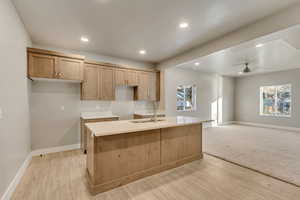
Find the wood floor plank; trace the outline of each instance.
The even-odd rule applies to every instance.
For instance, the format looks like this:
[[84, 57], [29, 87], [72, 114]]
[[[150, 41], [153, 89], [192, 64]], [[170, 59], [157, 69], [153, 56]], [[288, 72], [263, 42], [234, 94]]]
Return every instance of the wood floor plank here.
[[117, 200], [197, 200], [201, 199], [218, 200], [300, 200], [300, 188], [233, 164], [205, 154], [202, 160], [193, 162], [177, 168], [149, 177], [145, 178], [129, 184], [95, 196], [90, 195], [87, 186], [87, 181], [85, 176], [86, 170], [86, 156], [79, 150], [49, 154], [42, 157], [34, 157], [25, 173], [12, 198], [14, 200]]

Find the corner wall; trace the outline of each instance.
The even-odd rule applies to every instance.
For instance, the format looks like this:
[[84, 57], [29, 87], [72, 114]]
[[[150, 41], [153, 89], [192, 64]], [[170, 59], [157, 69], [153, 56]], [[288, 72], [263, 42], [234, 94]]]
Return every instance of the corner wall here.
[[26, 77], [27, 58], [26, 53], [26, 47], [32, 45], [24, 27], [13, 5], [10, 0], [0, 0], [0, 22], [1, 26], [0, 33], [0, 58], [1, 62], [0, 71], [0, 108], [2, 108], [2, 119], [0, 119], [0, 197], [4, 195], [13, 179], [31, 151], [30, 146], [30, 125], [29, 102], [29, 97], [30, 85]]
[[[300, 75], [300, 69], [296, 69], [287, 71], [276, 72], [265, 74], [237, 78], [236, 83], [235, 106], [235, 121], [239, 121], [246, 122], [263, 124], [268, 125], [291, 127], [300, 128], [300, 108], [296, 101], [300, 99], [300, 83], [299, 79]], [[282, 117], [260, 116], [260, 87], [263, 86], [275, 85], [288, 84], [288, 83], [292, 84], [292, 115], [290, 118]]]
[[218, 100], [219, 98], [218, 107], [219, 114], [218, 119], [218, 123], [220, 124], [224, 124], [229, 123], [234, 121], [235, 97], [235, 78], [231, 77], [222, 76], [218, 76]]

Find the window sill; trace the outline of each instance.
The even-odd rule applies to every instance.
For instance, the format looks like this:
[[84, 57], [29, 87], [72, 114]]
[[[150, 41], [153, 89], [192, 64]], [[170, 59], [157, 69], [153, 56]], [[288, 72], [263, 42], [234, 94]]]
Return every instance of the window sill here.
[[291, 118], [292, 116], [291, 115], [287, 116], [281, 115], [275, 115], [269, 114], [271, 115], [265, 114], [260, 114], [261, 117], [271, 117], [284, 118]]
[[197, 110], [175, 110], [178, 112], [195, 112]]

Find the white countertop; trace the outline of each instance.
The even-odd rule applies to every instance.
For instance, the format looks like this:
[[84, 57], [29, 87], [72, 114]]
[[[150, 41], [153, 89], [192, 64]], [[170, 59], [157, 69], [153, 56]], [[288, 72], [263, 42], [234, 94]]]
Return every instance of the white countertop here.
[[111, 118], [120, 117], [115, 115], [114, 115], [110, 112], [82, 112], [81, 114], [81, 118], [84, 119], [96, 119], [107, 118]]
[[182, 126], [195, 124], [199, 124], [207, 122], [210, 122], [210, 120], [203, 120], [196, 118], [192, 117], [188, 117], [179, 116], [175, 117], [167, 117], [157, 118], [165, 121], [154, 122], [138, 123], [134, 123], [131, 121], [141, 121], [148, 120], [150, 119], [132, 120], [125, 120], [109, 122], [101, 123], [88, 123], [86, 124], [87, 128], [91, 131], [94, 136], [98, 137], [126, 133], [143, 131], [150, 130], [165, 128]]

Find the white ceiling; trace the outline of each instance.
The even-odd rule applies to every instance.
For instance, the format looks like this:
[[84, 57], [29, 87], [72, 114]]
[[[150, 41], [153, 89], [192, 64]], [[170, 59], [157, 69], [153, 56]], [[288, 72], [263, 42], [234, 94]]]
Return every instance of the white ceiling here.
[[[62, 48], [89, 52], [141, 61], [154, 62], [159, 62], [181, 53], [191, 48], [209, 41], [273, 13], [290, 5], [300, 0], [248, 0], [244, 1], [240, 0], [13, 0], [14, 3], [34, 43], [41, 45], [45, 45]], [[189, 22], [190, 28], [183, 30], [178, 28], [178, 24], [184, 21]], [[80, 40], [80, 36], [87, 36], [91, 41], [87, 44], [83, 44]], [[147, 55], [138, 55], [139, 49], [147, 49]]]
[[[291, 69], [300, 68], [300, 25], [259, 38], [233, 47], [232, 47], [192, 61], [179, 66], [178, 67], [214, 73], [231, 76], [240, 76], [251, 75], [259, 73], [266, 73]], [[248, 74], [238, 74], [243, 70], [245, 62], [249, 62], [249, 66], [252, 72]], [[263, 47], [256, 47], [257, 44], [263, 44]], [[194, 65], [199, 62], [198, 66]]]

